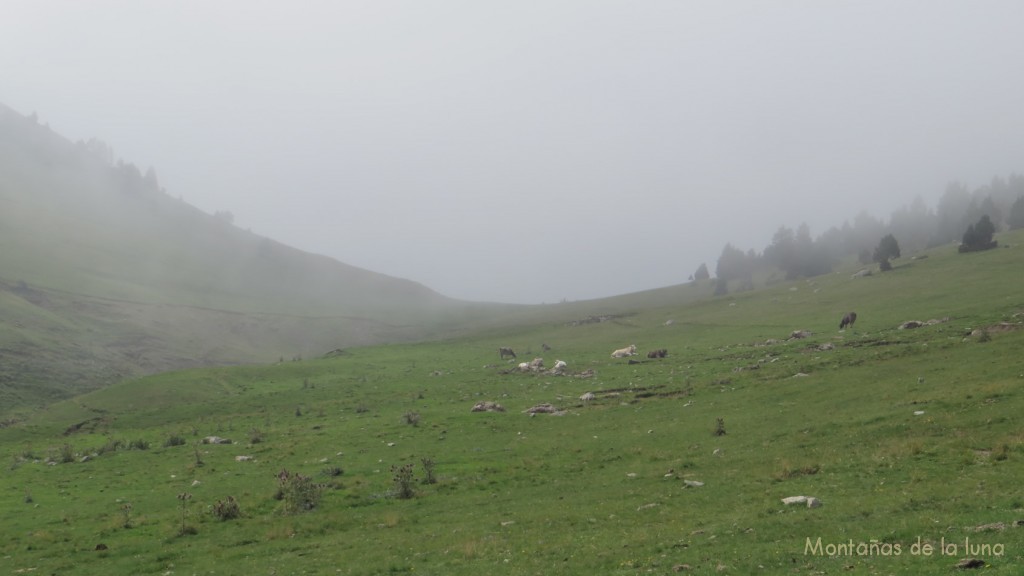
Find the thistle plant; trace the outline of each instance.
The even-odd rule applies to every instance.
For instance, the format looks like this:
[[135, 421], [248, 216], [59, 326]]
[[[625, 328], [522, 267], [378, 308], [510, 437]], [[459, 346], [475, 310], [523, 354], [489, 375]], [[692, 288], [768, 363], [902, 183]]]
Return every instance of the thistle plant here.
[[191, 493], [184, 492], [177, 495], [177, 497], [181, 503], [181, 528], [178, 535], [183, 535], [191, 533], [195, 533], [195, 529], [186, 526], [187, 503], [192, 497]]

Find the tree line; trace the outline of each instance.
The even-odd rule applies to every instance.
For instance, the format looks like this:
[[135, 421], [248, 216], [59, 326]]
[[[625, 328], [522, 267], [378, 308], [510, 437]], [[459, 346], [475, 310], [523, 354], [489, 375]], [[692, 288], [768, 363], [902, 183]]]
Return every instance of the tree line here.
[[[744, 251], [727, 242], [718, 259], [715, 272], [716, 293], [753, 289], [755, 280], [766, 282], [816, 276], [830, 272], [840, 262], [853, 256], [866, 265], [876, 261], [883, 271], [891, 268], [890, 260], [901, 255], [956, 242], [962, 252], [987, 249], [995, 246], [992, 236], [998, 231], [1024, 228], [1024, 175], [1011, 174], [1008, 178], [995, 177], [989, 184], [970, 191], [963, 184], [956, 182], [949, 184], [933, 210], [919, 197], [893, 212], [886, 222], [862, 211], [852, 220], [831, 228], [816, 238], [812, 237], [809, 226], [803, 222], [795, 230], [782, 225], [773, 236], [771, 243], [759, 253], [752, 249]], [[690, 279], [707, 280], [712, 277], [706, 264], [702, 264]]]

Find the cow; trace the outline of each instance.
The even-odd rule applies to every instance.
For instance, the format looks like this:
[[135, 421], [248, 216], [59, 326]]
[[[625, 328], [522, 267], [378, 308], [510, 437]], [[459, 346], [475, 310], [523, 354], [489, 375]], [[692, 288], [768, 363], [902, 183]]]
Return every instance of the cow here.
[[659, 358], [663, 358], [667, 357], [667, 349], [659, 349], [657, 350], [652, 350], [647, 353], [647, 358], [652, 359]]
[[843, 316], [840, 324], [839, 329], [842, 330], [849, 326], [851, 330], [857, 318], [857, 314], [854, 312], [850, 312]]
[[636, 345], [630, 345], [629, 347], [621, 349], [615, 350], [611, 355], [612, 358], [621, 358], [629, 356], [637, 355], [636, 349]]
[[506, 356], [510, 356], [513, 358], [517, 358], [515, 352], [509, 347], [499, 347], [499, 354], [501, 359], [504, 360]]

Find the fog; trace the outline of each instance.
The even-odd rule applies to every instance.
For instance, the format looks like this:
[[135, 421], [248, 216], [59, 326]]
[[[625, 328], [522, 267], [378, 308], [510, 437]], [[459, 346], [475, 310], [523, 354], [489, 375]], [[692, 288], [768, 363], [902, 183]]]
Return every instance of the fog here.
[[533, 303], [594, 298], [682, 283], [705, 261], [711, 270], [726, 241], [743, 249], [763, 250], [779, 227], [807, 223], [815, 236], [864, 210], [882, 218], [920, 195], [931, 206], [951, 180], [975, 186], [1024, 169], [1024, 34], [1024, 4], [1016, 1], [936, 2], [515, 1], [319, 1], [279, 2], [8, 0], [0, 25], [0, 100], [73, 140], [97, 138], [111, 144], [118, 159], [155, 169], [163, 189], [208, 212], [231, 211], [236, 226], [367, 269], [420, 282], [448, 296], [474, 300]]

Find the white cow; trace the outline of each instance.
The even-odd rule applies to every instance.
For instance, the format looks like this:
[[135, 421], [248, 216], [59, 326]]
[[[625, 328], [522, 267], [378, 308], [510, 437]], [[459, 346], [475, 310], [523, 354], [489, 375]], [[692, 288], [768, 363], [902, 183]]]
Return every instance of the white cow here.
[[629, 356], [637, 355], [636, 346], [631, 344], [629, 347], [621, 349], [615, 350], [611, 355], [611, 357], [616, 358], [621, 358]]

